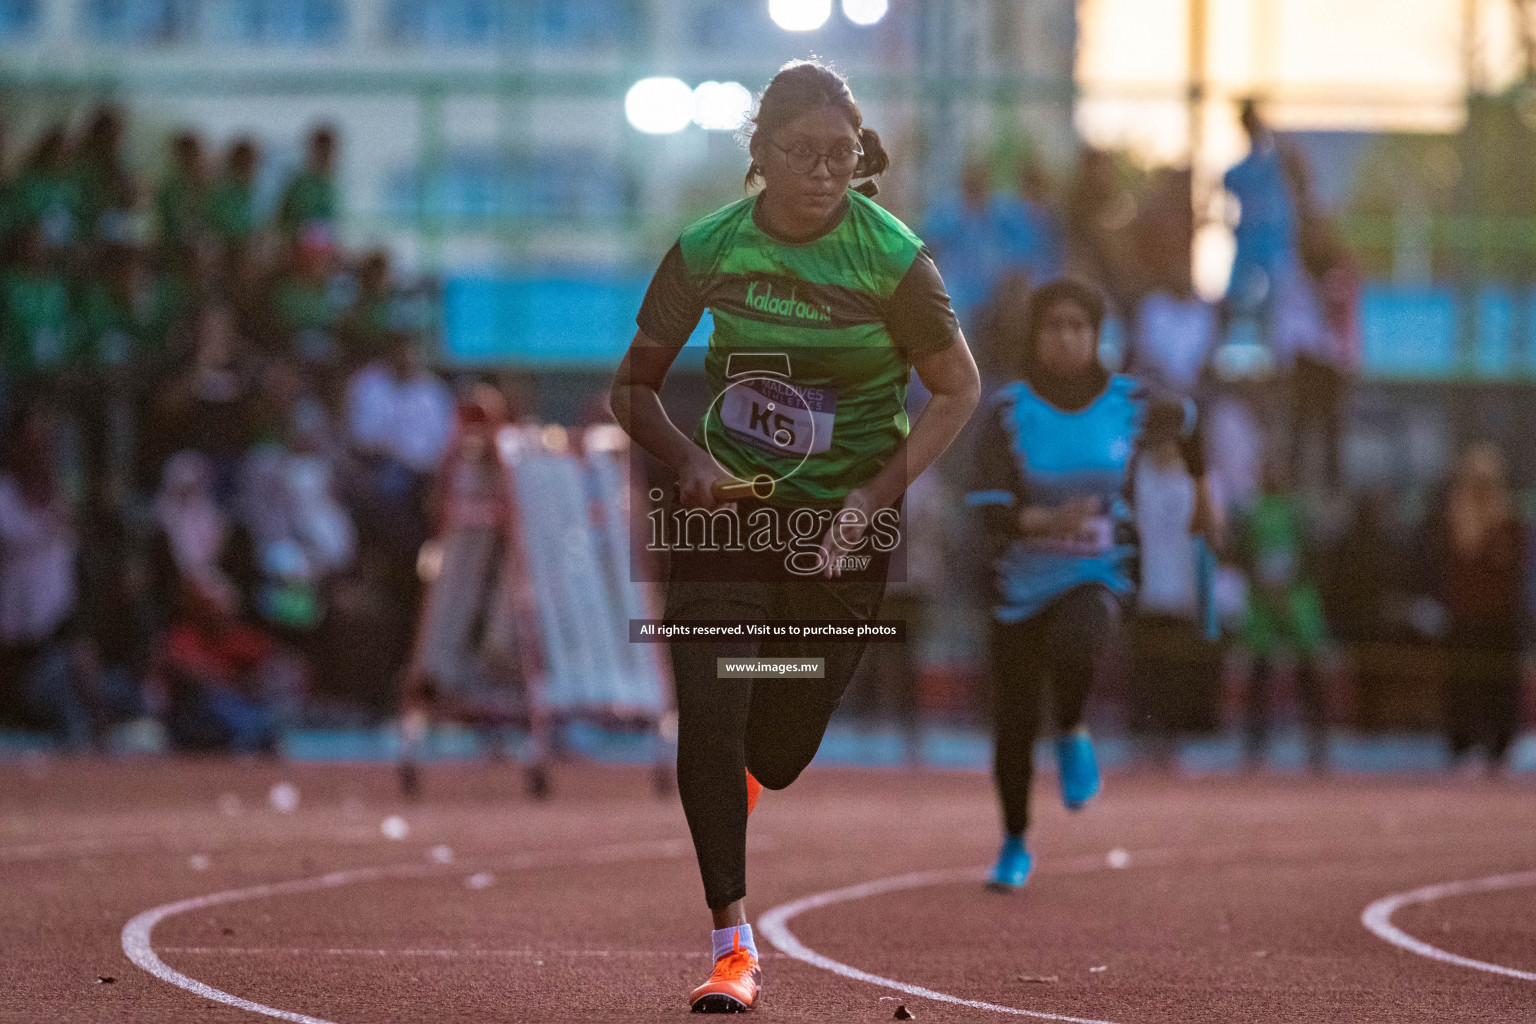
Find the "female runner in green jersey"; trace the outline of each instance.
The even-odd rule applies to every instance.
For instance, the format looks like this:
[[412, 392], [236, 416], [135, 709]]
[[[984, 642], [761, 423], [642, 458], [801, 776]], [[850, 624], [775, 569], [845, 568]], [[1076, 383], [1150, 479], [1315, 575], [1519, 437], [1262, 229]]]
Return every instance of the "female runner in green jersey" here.
[[[748, 186], [761, 182], [762, 190], [689, 226], [664, 258], [637, 317], [639, 328], [612, 384], [613, 412], [637, 443], [677, 471], [677, 502], [727, 541], [703, 551], [672, 549], [666, 617], [766, 623], [781, 619], [864, 620], [877, 616], [904, 490], [956, 438], [979, 400], [979, 378], [935, 266], [917, 236], [850, 183], [883, 172], [889, 160], [841, 76], [812, 61], [782, 67], [761, 97], [750, 127]], [[744, 638], [671, 644], [678, 710], [678, 784], [714, 922], [715, 971], [689, 998], [695, 1012], [733, 1012], [753, 1007], [760, 996], [760, 970], [744, 903], [747, 816], [760, 788], [783, 789], [809, 764], [861, 654], [862, 643]], [[715, 322], [705, 366], [713, 401], [690, 438], [670, 420], [658, 395], [669, 369], [707, 307]], [[717, 659], [774, 657], [821, 658], [823, 678], [718, 678]], [[910, 424], [905, 406], [908, 376], [914, 367], [932, 398]], [[772, 481], [772, 495], [738, 496], [753, 481]]]

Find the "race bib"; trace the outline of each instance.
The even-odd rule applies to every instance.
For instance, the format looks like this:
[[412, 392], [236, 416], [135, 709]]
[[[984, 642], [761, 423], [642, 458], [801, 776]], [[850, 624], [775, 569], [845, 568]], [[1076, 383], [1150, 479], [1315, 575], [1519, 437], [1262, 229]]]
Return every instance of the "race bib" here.
[[799, 386], [770, 378], [757, 377], [733, 383], [722, 395], [719, 414], [723, 425], [733, 438], [778, 454], [801, 456], [826, 452], [830, 447], [835, 420], [837, 396], [833, 389]]

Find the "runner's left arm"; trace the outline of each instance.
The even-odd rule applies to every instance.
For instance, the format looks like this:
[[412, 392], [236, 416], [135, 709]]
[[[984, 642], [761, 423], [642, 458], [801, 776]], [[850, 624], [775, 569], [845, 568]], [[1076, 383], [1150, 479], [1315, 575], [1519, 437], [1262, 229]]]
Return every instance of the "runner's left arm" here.
[[894, 343], [902, 352], [932, 396], [910, 427], [908, 435], [869, 483], [847, 492], [843, 508], [860, 514], [847, 521], [840, 519], [829, 528], [821, 547], [826, 567], [822, 574], [832, 579], [841, 575], [840, 556], [857, 544], [870, 517], [880, 509], [894, 505], [914, 479], [927, 469], [960, 434], [980, 400], [979, 373], [963, 336], [936, 266], [925, 248], [917, 256], [888, 301], [885, 324]]
[[954, 442], [973, 413], [980, 399], [980, 380], [976, 365], [958, 324], [941, 277], [927, 249], [921, 250], [889, 301], [886, 316], [887, 327], [895, 344], [901, 349], [932, 397], [913, 422], [906, 439], [876, 476], [863, 489], [873, 510], [893, 504], [913, 481]]

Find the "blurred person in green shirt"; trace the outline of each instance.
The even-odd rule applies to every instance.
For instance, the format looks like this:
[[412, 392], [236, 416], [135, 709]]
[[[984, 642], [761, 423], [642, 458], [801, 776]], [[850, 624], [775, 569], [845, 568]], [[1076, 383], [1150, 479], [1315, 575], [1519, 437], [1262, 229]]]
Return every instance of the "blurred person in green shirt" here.
[[88, 495], [104, 510], [116, 505], [114, 498], [132, 479], [139, 406], [162, 359], [165, 339], [164, 315], [159, 307], [162, 298], [150, 273], [146, 254], [130, 246], [108, 245], [101, 249], [100, 269], [79, 288], [78, 308], [80, 370], [70, 391], [72, 411], [81, 432], [84, 479]]
[[193, 309], [216, 298], [219, 290], [218, 262], [211, 246], [186, 244], [157, 250], [153, 285], [157, 296], [156, 308], [159, 312], [158, 329], [165, 334], [167, 350], [174, 348], [174, 334]]
[[347, 360], [354, 365], [363, 365], [383, 354], [386, 336], [393, 325], [392, 312], [394, 304], [393, 285], [389, 255], [385, 250], [376, 250], [366, 254], [356, 269], [357, 293], [354, 301], [337, 325], [337, 333]]
[[138, 198], [138, 186], [125, 166], [122, 155], [122, 144], [125, 127], [122, 111], [111, 105], [102, 105], [93, 114], [77, 148], [73, 171], [80, 195], [79, 233], [81, 241], [89, 243], [127, 244], [133, 232], [132, 218]]
[[197, 243], [204, 229], [203, 219], [208, 186], [206, 168], [202, 142], [195, 133], [184, 131], [175, 135], [171, 145], [171, 164], [155, 189], [154, 214], [157, 240], [163, 248], [172, 249]]
[[335, 334], [339, 312], [331, 300], [330, 283], [336, 267], [336, 251], [324, 232], [308, 227], [292, 249], [288, 269], [277, 283], [272, 294], [272, 306], [280, 334], [280, 348], [311, 364], [331, 364], [338, 355]]
[[79, 363], [78, 334], [65, 277], [58, 265], [58, 256], [47, 247], [44, 228], [38, 223], [22, 233], [18, 241], [16, 262], [0, 276], [0, 352], [7, 384], [13, 388], [20, 383], [54, 377]]
[[243, 244], [251, 238], [257, 228], [254, 204], [255, 182], [260, 160], [258, 147], [250, 137], [240, 137], [233, 142], [228, 151], [224, 169], [208, 188], [207, 197], [206, 221], [209, 229], [218, 241], [226, 245]]
[[82, 206], [80, 186], [70, 166], [70, 150], [64, 126], [54, 126], [43, 133], [12, 187], [7, 218], [13, 230], [28, 231], [37, 227], [41, 244], [50, 249], [68, 247], [78, 240]]
[[327, 232], [334, 243], [338, 226], [340, 202], [336, 174], [337, 137], [333, 128], [322, 126], [312, 130], [308, 138], [305, 167], [291, 177], [284, 188], [278, 208], [276, 221], [278, 230], [290, 239], [297, 239], [306, 229]]
[[1284, 469], [1272, 459], [1264, 468], [1261, 492], [1243, 518], [1237, 534], [1239, 560], [1248, 574], [1248, 608], [1242, 631], [1242, 642], [1255, 660], [1245, 702], [1245, 757], [1251, 767], [1262, 762], [1274, 706], [1274, 662], [1277, 655], [1288, 654], [1296, 660], [1295, 682], [1302, 709], [1309, 767], [1316, 772], [1327, 767], [1327, 703], [1316, 663], [1328, 640], [1307, 518], [1298, 495], [1291, 489]]
[[156, 285], [145, 252], [129, 246], [115, 246], [105, 251], [102, 272], [86, 283], [81, 294], [82, 355], [93, 367], [112, 370], [135, 365], [163, 356], [165, 350], [167, 325], [164, 307], [168, 298]]

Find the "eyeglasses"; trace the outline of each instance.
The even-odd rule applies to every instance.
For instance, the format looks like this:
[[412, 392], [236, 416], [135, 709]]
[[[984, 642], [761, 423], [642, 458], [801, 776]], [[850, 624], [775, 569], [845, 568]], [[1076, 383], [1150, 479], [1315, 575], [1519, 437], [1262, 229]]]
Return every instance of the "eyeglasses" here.
[[791, 147], [784, 147], [773, 141], [772, 146], [784, 153], [788, 167], [796, 173], [807, 175], [814, 173], [818, 164], [825, 160], [828, 173], [836, 177], [852, 174], [865, 152], [859, 145], [839, 145], [829, 152], [823, 153], [801, 142]]

